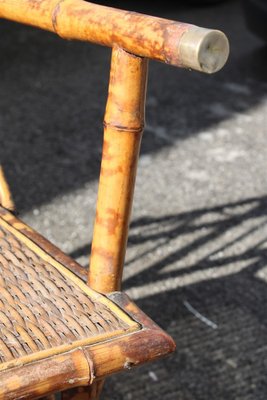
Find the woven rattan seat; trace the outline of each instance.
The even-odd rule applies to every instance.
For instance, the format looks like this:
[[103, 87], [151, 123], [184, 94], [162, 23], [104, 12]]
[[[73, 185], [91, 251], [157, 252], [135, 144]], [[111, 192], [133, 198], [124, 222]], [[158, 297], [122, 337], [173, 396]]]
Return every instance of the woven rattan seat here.
[[0, 343], [0, 362], [4, 368], [5, 363], [63, 345], [77, 346], [76, 342], [93, 343], [105, 338], [114, 336], [133, 328], [138, 329], [138, 325], [131, 320], [117, 308], [111, 309], [111, 301], [93, 291], [84, 283], [72, 274], [63, 266], [38, 249], [32, 242], [27, 243], [27, 239], [8, 224], [1, 220], [0, 231], [0, 328], [1, 332]]
[[[32, 377], [36, 372], [36, 386], [39, 387], [43, 378], [44, 385], [49, 382], [50, 392], [55, 391], [51, 379], [56, 382], [56, 388], [60, 387], [58, 381], [62, 375], [69, 377], [61, 382], [64, 389], [79, 385], [92, 383], [95, 378], [105, 376], [110, 370], [110, 360], [113, 364], [113, 372], [120, 370], [172, 351], [174, 345], [170, 338], [144, 316], [138, 308], [119, 292], [105, 296], [91, 289], [75, 272], [83, 276], [83, 268], [8, 211], [0, 207], [0, 399], [15, 398], [11, 388], [17, 393], [17, 379], [23, 397], [25, 392], [31, 397], [37, 397], [35, 384]], [[27, 381], [27, 376], [31, 376], [30, 388]], [[10, 397], [5, 396], [8, 392]]]

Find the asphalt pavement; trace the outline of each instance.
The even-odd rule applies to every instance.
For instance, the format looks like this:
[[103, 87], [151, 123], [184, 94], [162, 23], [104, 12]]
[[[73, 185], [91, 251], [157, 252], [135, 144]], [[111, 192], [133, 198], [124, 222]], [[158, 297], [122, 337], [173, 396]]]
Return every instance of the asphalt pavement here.
[[[240, 1], [230, 1], [207, 7], [146, 3], [138, 4], [113, 1], [114, 5], [199, 25], [223, 30], [230, 38], [231, 54], [227, 67], [215, 75], [206, 75], [151, 62], [147, 98], [147, 125], [142, 144], [124, 278], [124, 288], [140, 307], [173, 336], [177, 344], [177, 352], [172, 356], [129, 373], [110, 378], [106, 383], [102, 400], [160, 399], [171, 400], [266, 400], [267, 394], [267, 167], [267, 46], [247, 31]], [[47, 32], [1, 20], [0, 30], [1, 78], [0, 105], [1, 159], [10, 182], [20, 216], [62, 249], [86, 266], [89, 255], [100, 161], [102, 134], [102, 123], [108, 79], [110, 50], [90, 44], [64, 41]]]

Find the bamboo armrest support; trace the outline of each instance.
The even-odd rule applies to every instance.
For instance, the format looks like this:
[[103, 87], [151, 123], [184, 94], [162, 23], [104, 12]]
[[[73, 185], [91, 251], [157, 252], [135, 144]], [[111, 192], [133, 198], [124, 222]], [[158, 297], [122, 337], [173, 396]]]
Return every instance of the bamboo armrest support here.
[[180, 67], [189, 68], [212, 74], [222, 68], [228, 58], [229, 50], [228, 40], [224, 34], [220, 31], [201, 28], [193, 25], [145, 15], [90, 3], [80, 0], [0, 0], [0, 17], [31, 25], [51, 31], [66, 39], [74, 39], [92, 42], [111, 47], [118, 46], [131, 53], [136, 55], [153, 59]]

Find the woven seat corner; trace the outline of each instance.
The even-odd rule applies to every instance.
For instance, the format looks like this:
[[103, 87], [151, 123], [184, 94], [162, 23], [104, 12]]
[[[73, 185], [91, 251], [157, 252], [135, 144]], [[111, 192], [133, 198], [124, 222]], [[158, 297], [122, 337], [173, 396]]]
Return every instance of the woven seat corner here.
[[134, 329], [138, 329], [138, 325], [109, 300], [91, 289], [64, 266], [51, 257], [14, 227], [8, 224], [5, 220], [0, 218], [0, 327], [1, 331], [0, 346], [0, 369], [6, 369], [11, 362], [14, 366], [14, 360], [26, 359], [34, 355], [35, 358], [42, 357], [42, 351], [59, 348], [64, 345], [72, 348], [80, 344], [90, 344]]
[[[142, 332], [143, 328], [142, 322], [131, 316], [129, 311], [123, 309], [123, 305], [118, 306], [115, 302], [93, 290], [85, 284], [83, 280], [76, 275], [70, 270], [76, 263], [4, 209], [0, 208], [0, 363], [0, 399], [5, 398], [2, 394], [5, 390], [5, 383], [19, 370], [22, 376], [29, 374], [29, 370], [37, 364], [45, 368], [53, 358], [59, 363], [73, 356], [73, 352], [83, 349], [79, 357], [88, 359], [87, 349], [91, 353], [97, 346], [102, 346], [101, 351], [108, 355], [109, 350], [105, 350], [113, 341], [119, 347], [130, 334]], [[94, 367], [93, 362], [89, 363], [90, 375], [84, 380], [87, 384], [94, 376]], [[130, 360], [126, 354], [121, 356], [121, 368]], [[153, 356], [147, 346], [148, 358]], [[146, 347], [148, 339], [143, 336]], [[133, 346], [131, 338], [129, 348]], [[68, 381], [75, 383], [75, 378]], [[58, 261], [64, 259], [64, 264]], [[138, 339], [140, 347], [140, 337]]]

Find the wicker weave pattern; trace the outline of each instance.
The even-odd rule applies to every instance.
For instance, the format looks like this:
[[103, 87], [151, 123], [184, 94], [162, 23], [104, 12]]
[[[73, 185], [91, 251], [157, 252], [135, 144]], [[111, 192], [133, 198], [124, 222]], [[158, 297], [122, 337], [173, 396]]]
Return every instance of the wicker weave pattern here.
[[105, 333], [127, 329], [127, 324], [119, 318], [103, 304], [96, 303], [77, 285], [63, 276], [54, 266], [43, 260], [5, 228], [0, 225], [0, 363], [10, 361], [36, 352]]

